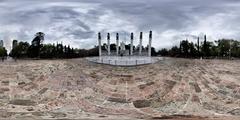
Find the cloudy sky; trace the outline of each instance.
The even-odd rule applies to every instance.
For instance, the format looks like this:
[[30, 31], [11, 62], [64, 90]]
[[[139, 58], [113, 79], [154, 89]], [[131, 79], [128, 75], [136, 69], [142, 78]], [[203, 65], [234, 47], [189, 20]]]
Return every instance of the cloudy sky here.
[[11, 49], [11, 41], [14, 39], [30, 42], [33, 38], [35, 33], [41, 31], [45, 33], [45, 43], [55, 43], [58, 41], [64, 44], [82, 48], [90, 48], [97, 44], [97, 33], [102, 31], [105, 42], [106, 33], [110, 31], [114, 43], [115, 39], [115, 33], [120, 32], [120, 38], [128, 43], [128, 33], [133, 32], [135, 33], [135, 44], [138, 45], [139, 32], [144, 31], [144, 44], [147, 45], [148, 40], [147, 38], [149, 30], [153, 30], [153, 46], [158, 49], [175, 45], [181, 40], [186, 38], [192, 41], [196, 41], [196, 36], [203, 36], [203, 34], [207, 34], [209, 40], [213, 40], [221, 38], [227, 38], [240, 39], [240, 0], [0, 0], [0, 39], [3, 39], [8, 49]]

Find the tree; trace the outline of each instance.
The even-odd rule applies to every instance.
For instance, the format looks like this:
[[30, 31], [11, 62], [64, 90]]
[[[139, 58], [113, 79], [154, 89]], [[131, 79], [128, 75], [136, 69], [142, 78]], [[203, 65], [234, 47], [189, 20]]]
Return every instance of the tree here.
[[40, 57], [40, 50], [43, 45], [44, 38], [45, 34], [41, 32], [39, 32], [35, 34], [35, 38], [33, 39], [32, 44], [30, 48], [30, 55], [29, 56], [34, 58], [39, 57]]
[[42, 32], [38, 32], [34, 35], [39, 38], [37, 42], [38, 45], [42, 45], [43, 43], [45, 34]]
[[202, 51], [203, 57], [209, 57], [210, 55], [211, 45], [212, 43], [211, 42], [207, 42], [207, 37], [205, 34], [204, 39], [204, 40], [201, 51]]
[[0, 47], [0, 57], [6, 57], [7, 55], [7, 51], [4, 47]]
[[197, 47], [198, 57], [200, 57], [200, 45], [199, 36], [197, 39]]
[[19, 44], [18, 44], [14, 47], [10, 53], [10, 56], [14, 58], [21, 58], [28, 57], [29, 51], [29, 46], [30, 46], [28, 42], [19, 42]]
[[160, 55], [163, 56], [168, 56], [169, 54], [167, 49], [165, 48], [164, 48], [158, 51], [159, 56]]
[[110, 44], [110, 50], [116, 50], [116, 44]]
[[182, 50], [180, 51], [182, 51], [181, 54], [182, 57], [189, 57], [190, 53], [190, 48], [188, 40], [183, 40], [182, 42], [181, 40], [181, 45], [180, 45]]
[[210, 56], [214, 57], [215, 55], [215, 57], [218, 56], [218, 46], [212, 45], [211, 46]]
[[52, 58], [56, 57], [55, 50], [55, 46], [51, 44], [45, 44], [47, 45], [43, 45], [43, 47], [41, 49], [40, 54], [40, 58]]
[[237, 40], [232, 40], [231, 44], [232, 42], [231, 47], [231, 56], [234, 57], [240, 57], [240, 42], [236, 41]]
[[89, 50], [88, 51], [88, 56], [98, 56], [99, 55], [98, 48], [96, 47], [94, 48], [93, 48]]
[[228, 39], [222, 39], [217, 41], [218, 46], [219, 54], [221, 57], [225, 57], [229, 56], [230, 43]]
[[151, 47], [151, 55], [153, 56], [157, 56], [157, 53], [154, 47]]
[[180, 48], [179, 48], [176, 46], [172, 47], [169, 51], [169, 55], [172, 57], [180, 57]]
[[198, 52], [197, 48], [196, 50], [194, 45], [191, 41], [191, 43], [189, 43], [189, 53], [190, 57], [194, 57], [194, 58], [198, 56]]

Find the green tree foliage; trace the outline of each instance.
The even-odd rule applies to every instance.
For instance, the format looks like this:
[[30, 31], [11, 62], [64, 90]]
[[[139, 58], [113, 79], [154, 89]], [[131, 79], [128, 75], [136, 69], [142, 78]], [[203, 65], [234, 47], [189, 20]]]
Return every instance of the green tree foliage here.
[[[17, 44], [17, 42], [18, 41], [14, 40], [16, 44], [14, 44], [14, 46], [10, 53], [10, 56], [14, 58], [25, 58], [29, 57], [34, 58], [43, 58], [47, 59], [64, 58], [74, 58], [79, 57], [94, 56], [98, 56], [98, 47], [95, 46], [95, 47], [89, 50], [81, 49], [74, 49], [69, 46], [65, 46], [62, 44], [55, 44], [57, 45], [51, 44], [43, 44], [44, 37], [44, 33], [40, 32], [36, 33], [35, 37], [32, 41], [31, 46], [29, 43], [25, 42], [21, 42]], [[0, 48], [0, 53], [1, 55], [2, 51]], [[111, 46], [114, 47], [114, 45]], [[102, 48], [104, 48], [103, 46]]]
[[116, 44], [110, 44], [110, 50], [116, 50]]
[[42, 58], [54, 58], [52, 57], [56, 56], [56, 47], [54, 45], [50, 44], [45, 44], [47, 45], [43, 45], [42, 49], [41, 47], [40, 56]]
[[189, 42], [188, 40], [184, 40], [180, 42], [180, 48], [177, 48], [176, 46], [172, 48], [173, 50], [171, 50], [173, 54], [173, 52], [174, 50], [174, 56], [189, 57], [197, 57], [198, 55], [198, 51], [196, 45], [193, 44], [195, 43]]
[[21, 58], [28, 57], [28, 52], [30, 51], [28, 51], [30, 46], [28, 42], [19, 42], [19, 44], [13, 48], [11, 52], [10, 51], [10, 56], [16, 58]]
[[154, 47], [151, 47], [151, 55], [153, 56], [157, 56], [158, 55]]
[[179, 47], [175, 46], [171, 48], [168, 53], [170, 54], [168, 56], [176, 57], [180, 57], [181, 53], [181, 49], [180, 48], [182, 47], [178, 48]]
[[44, 34], [45, 33], [39, 32], [35, 34], [35, 38], [32, 40], [32, 43], [29, 49], [29, 57], [35, 58], [40, 57], [40, 51], [43, 46]]
[[[66, 58], [74, 58], [81, 57], [94, 56], [98, 56], [98, 47], [94, 47], [94, 48], [88, 50], [82, 49], [74, 49], [69, 46], [64, 46], [61, 44], [53, 45], [55, 44], [43, 44], [40, 50], [40, 53], [37, 53], [38, 52], [34, 51], [33, 46], [26, 42], [20, 42], [16, 47], [11, 50], [10, 56], [16, 58], [27, 58], [29, 57], [34, 58], [34, 56], [38, 56], [39, 58], [48, 59]], [[37, 55], [39, 54], [39, 56]]]
[[168, 50], [166, 49], [162, 49], [157, 53], [163, 56], [181, 57], [194, 58], [200, 57], [209, 58], [216, 58], [214, 57], [223, 58], [236, 57], [240, 57], [240, 42], [236, 40], [228, 39], [221, 39], [217, 41], [213, 42], [208, 42], [205, 35], [202, 45], [200, 45], [199, 38], [198, 39], [197, 43], [195, 44], [186, 40], [181, 41], [179, 47], [175, 46]]
[[204, 41], [202, 46], [201, 49], [203, 57], [210, 57], [211, 56], [210, 52], [211, 54], [210, 50], [211, 52], [211, 46], [212, 48], [213, 44], [212, 42], [208, 42], [205, 34], [204, 39]]
[[0, 57], [6, 57], [7, 55], [7, 51], [4, 47], [0, 47]]
[[[179, 47], [177, 46], [173, 46], [172, 48], [168, 49], [162, 49], [157, 52], [156, 52], [155, 48], [151, 48], [152, 52], [152, 56], [160, 55], [165, 56], [179, 57], [192, 58], [200, 58], [198, 57], [209, 58], [219, 57], [221, 58], [236, 57], [240, 58], [240, 42], [236, 40], [228, 39], [222, 39], [212, 42], [207, 41], [207, 37], [205, 36], [204, 35], [204, 40], [200, 45], [199, 37], [197, 40], [196, 44], [187, 40], [182, 40], [180, 43]], [[88, 50], [82, 49], [75, 49], [70, 46], [66, 46], [62, 44], [43, 44], [43, 39], [44, 33], [38, 32], [40, 33], [36, 33], [36, 35], [34, 39], [33, 40], [31, 45], [27, 42], [19, 42], [18, 45], [16, 40], [14, 45], [15, 47], [11, 50], [10, 55], [11, 56], [15, 58], [25, 58], [29, 57], [36, 58], [44, 58], [49, 59], [49, 58], [53, 59], [58, 58], [74, 58], [81, 57], [94, 56], [98, 56], [98, 45], [93, 48]], [[0, 48], [0, 57], [3, 56], [7, 56], [7, 52], [5, 48]], [[116, 50], [116, 45], [114, 44], [110, 44], [111, 50]], [[102, 47], [102, 50], [106, 50], [106, 44], [104, 43]], [[125, 45], [126, 49], [129, 50], [130, 48], [130, 43], [129, 45]], [[143, 50], [147, 50], [149, 48], [147, 47], [144, 48]]]
[[240, 42], [232, 40], [231, 43], [231, 56], [234, 57], [240, 57]]
[[158, 54], [159, 54], [163, 56], [167, 56], [169, 54], [167, 49], [165, 48], [164, 48], [160, 50], [159, 49]]
[[198, 55], [198, 51], [194, 44], [192, 42], [188, 44], [189, 46], [189, 53], [190, 57], [197, 57]]
[[190, 48], [188, 40], [185, 40], [181, 41], [180, 45], [181, 47], [180, 51], [181, 55], [181, 56], [185, 57], [189, 57], [190, 52]]
[[230, 44], [229, 40], [225, 39], [220, 39], [222, 40], [218, 40], [217, 42], [219, 50], [219, 55], [225, 57], [225, 56], [229, 56], [229, 51], [230, 53], [229, 49], [230, 51]]

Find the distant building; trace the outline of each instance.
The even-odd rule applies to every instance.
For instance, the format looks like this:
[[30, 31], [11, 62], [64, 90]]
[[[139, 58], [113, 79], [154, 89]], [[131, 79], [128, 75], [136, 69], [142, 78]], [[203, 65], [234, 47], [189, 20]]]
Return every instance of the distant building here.
[[0, 40], [0, 47], [4, 47], [4, 45], [3, 40]]
[[17, 40], [13, 40], [12, 44], [12, 48], [14, 48], [18, 45], [18, 41]]

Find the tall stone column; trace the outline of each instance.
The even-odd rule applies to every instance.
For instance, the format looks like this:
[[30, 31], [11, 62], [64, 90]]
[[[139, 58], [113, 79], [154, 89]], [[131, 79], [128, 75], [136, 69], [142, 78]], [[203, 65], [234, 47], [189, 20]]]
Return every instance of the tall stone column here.
[[152, 38], [152, 31], [150, 31], [149, 35], [149, 39], [148, 52], [148, 56], [151, 57], [151, 50]]
[[107, 49], [108, 52], [109, 57], [111, 55], [110, 50], [110, 33], [108, 33], [107, 36], [107, 40], [108, 48], [107, 46], [108, 51]]
[[99, 31], [98, 35], [98, 39], [99, 49], [99, 56], [100, 58], [102, 53], [101, 50], [101, 33]]
[[116, 54], [118, 57], [119, 53], [119, 35], [120, 34], [116, 33]]
[[131, 42], [130, 51], [130, 55], [133, 55], [133, 42], [134, 36], [132, 32], [131, 34]]
[[142, 55], [142, 41], [143, 35], [142, 37], [142, 32], [140, 32], [140, 37], [139, 50], [139, 55]]

